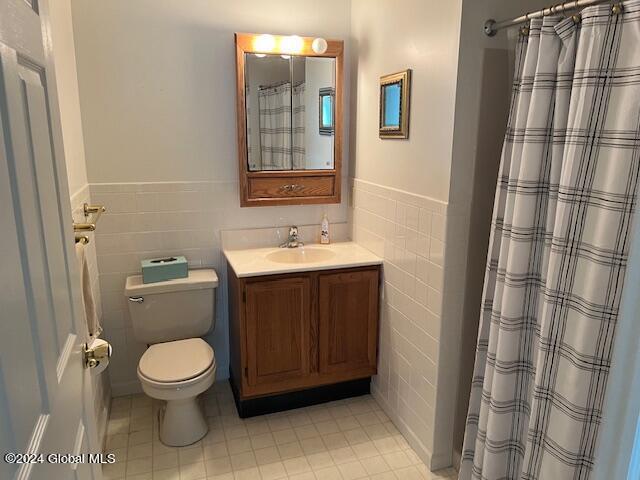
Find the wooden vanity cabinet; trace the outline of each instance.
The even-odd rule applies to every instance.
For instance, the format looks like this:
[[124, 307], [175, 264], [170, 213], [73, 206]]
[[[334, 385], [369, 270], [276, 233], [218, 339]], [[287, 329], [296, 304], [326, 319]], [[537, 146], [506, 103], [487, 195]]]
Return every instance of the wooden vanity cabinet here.
[[238, 278], [232, 268], [228, 267], [230, 328], [230, 364], [231, 382], [240, 415], [246, 416], [284, 409], [277, 405], [294, 407], [330, 400], [333, 394], [342, 399], [354, 388], [368, 387], [368, 378], [376, 373], [379, 301], [379, 266], [242, 278]]

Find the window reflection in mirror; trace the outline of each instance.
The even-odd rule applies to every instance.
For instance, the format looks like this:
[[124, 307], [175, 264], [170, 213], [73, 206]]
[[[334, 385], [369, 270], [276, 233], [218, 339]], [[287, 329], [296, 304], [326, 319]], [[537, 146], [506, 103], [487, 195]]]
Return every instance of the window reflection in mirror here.
[[319, 91], [319, 131], [320, 135], [334, 135], [334, 104], [335, 90], [332, 88], [321, 88]]
[[[323, 89], [335, 89], [335, 58], [253, 54], [246, 53], [245, 58], [245, 83], [248, 165], [250, 171], [329, 169], [334, 167], [334, 135], [321, 134], [321, 122], [325, 117], [322, 112], [322, 106], [318, 99], [319, 92]], [[333, 97], [331, 97], [331, 122], [333, 126]]]

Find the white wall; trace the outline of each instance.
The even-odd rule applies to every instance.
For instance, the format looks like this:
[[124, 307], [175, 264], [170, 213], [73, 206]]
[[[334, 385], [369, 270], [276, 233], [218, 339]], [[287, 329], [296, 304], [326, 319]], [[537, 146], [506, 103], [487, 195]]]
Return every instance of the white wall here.
[[[434, 0], [353, 0], [352, 5], [352, 79], [354, 91], [351, 104], [352, 158], [358, 159], [351, 166], [351, 176], [367, 181], [446, 201], [448, 196], [452, 144], [461, 7], [461, 0], [444, 3]], [[379, 76], [407, 69], [413, 69], [413, 83], [410, 113], [410, 140], [380, 140], [378, 134]]]
[[257, 0], [237, 0], [232, 3], [195, 0], [180, 1], [168, 0], [107, 1], [75, 0], [73, 7], [88, 176], [90, 182], [217, 181], [237, 181], [235, 110], [235, 61], [234, 32], [260, 32], [322, 36], [347, 40], [349, 33], [349, 3], [341, 0], [314, 1], [284, 0], [265, 2]]
[[[452, 157], [456, 86], [462, 1], [448, 2], [446, 9], [437, 1], [353, 0], [352, 5], [352, 44], [351, 170], [354, 180], [353, 238], [384, 258], [384, 291], [382, 303], [379, 373], [373, 384], [374, 395], [423, 460], [433, 469], [449, 466], [451, 462], [451, 440], [457, 382], [456, 365], [449, 365], [451, 358], [457, 359], [458, 341], [445, 300], [449, 286], [459, 279], [465, 256], [451, 254], [464, 249], [459, 240], [466, 237], [464, 222], [457, 222], [458, 212], [448, 204]], [[379, 76], [412, 68], [412, 83], [410, 117], [410, 138], [406, 140], [379, 139], [378, 132]]]
[[[57, 0], [50, 3], [50, 17], [52, 41], [56, 73], [56, 79], [62, 134], [72, 213], [74, 220], [80, 222], [84, 221], [82, 207], [85, 202], [91, 203], [88, 185], [80, 108], [71, 9], [71, 0]], [[108, 375], [104, 373], [97, 376], [92, 376], [92, 384], [94, 396], [94, 412], [101, 443], [106, 435], [106, 427], [110, 398], [110, 388]], [[86, 247], [90, 276], [98, 314], [101, 317], [101, 306], [95, 242]]]
[[[218, 304], [216, 330], [208, 339], [214, 347], [221, 379], [227, 375], [228, 347], [225, 266], [221, 251], [222, 230], [320, 223], [324, 206], [239, 208], [235, 95], [235, 59], [234, 32], [293, 34], [343, 39], [347, 56], [349, 48], [349, 2], [330, 0], [319, 3], [312, 0], [280, 0], [276, 1], [238, 0], [231, 4], [224, 2], [153, 0], [95, 2], [91, 0], [73, 1], [73, 15], [88, 176], [94, 201], [107, 204], [108, 210], [96, 232], [106, 337], [114, 343], [114, 355], [109, 370], [115, 395], [140, 390], [135, 368], [145, 347], [134, 340], [123, 292], [125, 277], [138, 272], [140, 259], [184, 252], [193, 267], [215, 267], [223, 281], [217, 293]], [[347, 221], [346, 194], [344, 203], [327, 208], [331, 222]], [[348, 150], [344, 152], [343, 192], [347, 192]], [[344, 102], [350, 101], [347, 87]]]

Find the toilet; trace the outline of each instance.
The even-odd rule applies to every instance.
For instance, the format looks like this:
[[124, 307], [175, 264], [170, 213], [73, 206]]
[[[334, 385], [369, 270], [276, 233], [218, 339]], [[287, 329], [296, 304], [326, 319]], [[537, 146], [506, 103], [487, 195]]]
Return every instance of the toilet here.
[[206, 435], [209, 427], [196, 397], [211, 387], [215, 379], [216, 363], [214, 352], [210, 345], [201, 338], [213, 329], [215, 324], [215, 290], [219, 282], [216, 272], [211, 269], [189, 270], [188, 277], [154, 283], [143, 284], [141, 275], [129, 276], [126, 281], [125, 294], [128, 299], [129, 310], [135, 339], [148, 345], [138, 364], [137, 373], [144, 392], [150, 397], [167, 402], [161, 411], [159, 435], [162, 442], [170, 446], [185, 446], [196, 442]]

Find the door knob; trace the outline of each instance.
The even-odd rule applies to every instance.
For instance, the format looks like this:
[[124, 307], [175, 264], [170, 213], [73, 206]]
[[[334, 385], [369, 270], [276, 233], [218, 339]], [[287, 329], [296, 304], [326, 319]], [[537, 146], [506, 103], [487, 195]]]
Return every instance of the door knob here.
[[100, 340], [95, 341], [96, 345], [90, 348], [87, 343], [84, 346], [84, 363], [86, 368], [96, 368], [101, 362], [108, 361], [112, 353], [112, 347], [108, 342]]

